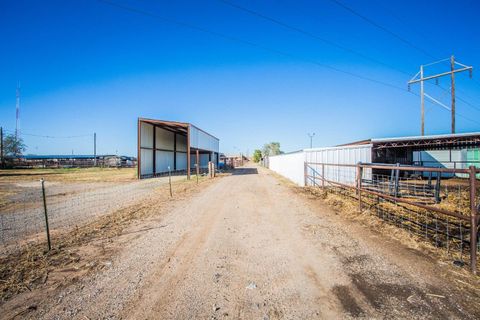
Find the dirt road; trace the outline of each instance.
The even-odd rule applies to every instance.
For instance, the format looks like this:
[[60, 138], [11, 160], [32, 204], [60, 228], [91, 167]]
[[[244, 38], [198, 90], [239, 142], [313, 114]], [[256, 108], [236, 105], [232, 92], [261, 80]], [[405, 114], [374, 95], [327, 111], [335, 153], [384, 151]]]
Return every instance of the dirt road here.
[[446, 271], [432, 260], [364, 228], [345, 221], [325, 206], [309, 202], [264, 169], [253, 167], [236, 170], [236, 174], [218, 180], [193, 198], [181, 204], [157, 221], [149, 231], [139, 234], [125, 243], [123, 250], [102, 270], [61, 291], [52, 301], [39, 305], [32, 318], [89, 319], [112, 318], [139, 319], [294, 319], [367, 317], [372, 318], [474, 318], [478, 308], [478, 296], [459, 292], [448, 279], [438, 280]]

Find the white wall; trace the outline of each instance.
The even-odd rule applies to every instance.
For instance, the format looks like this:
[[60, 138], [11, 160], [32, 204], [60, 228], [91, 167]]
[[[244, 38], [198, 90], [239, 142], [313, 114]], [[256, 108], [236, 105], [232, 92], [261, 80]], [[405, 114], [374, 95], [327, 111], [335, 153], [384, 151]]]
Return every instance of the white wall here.
[[[346, 164], [357, 164], [358, 162], [371, 163], [371, 153], [372, 145], [361, 145], [357, 146], [352, 146], [323, 148], [307, 149], [297, 152], [268, 157], [269, 168], [274, 171], [303, 187], [305, 183], [304, 176], [305, 172], [304, 163], [308, 162], [309, 164], [307, 169], [308, 175], [320, 177], [322, 173], [322, 166], [313, 163]], [[324, 174], [326, 179], [347, 184], [355, 184], [356, 167], [351, 167], [325, 166]], [[364, 170], [363, 178], [367, 179], [371, 178], [371, 169]], [[307, 185], [313, 185], [312, 180], [307, 180]], [[317, 185], [322, 181], [316, 180]]]
[[304, 187], [304, 167], [305, 155], [303, 151], [275, 156], [269, 157], [269, 168], [279, 174], [299, 185]]

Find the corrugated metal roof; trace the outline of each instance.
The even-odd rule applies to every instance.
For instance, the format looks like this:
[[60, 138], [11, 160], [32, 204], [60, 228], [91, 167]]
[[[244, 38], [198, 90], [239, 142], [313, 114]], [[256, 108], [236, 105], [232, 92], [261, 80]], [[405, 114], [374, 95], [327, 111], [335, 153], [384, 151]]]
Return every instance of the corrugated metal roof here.
[[480, 132], [472, 132], [470, 133], [466, 133], [448, 134], [436, 135], [414, 136], [395, 137], [391, 138], [379, 138], [371, 139], [371, 143], [380, 142], [401, 141], [423, 140], [447, 139], [450, 138], [471, 137], [469, 136], [480, 136]]

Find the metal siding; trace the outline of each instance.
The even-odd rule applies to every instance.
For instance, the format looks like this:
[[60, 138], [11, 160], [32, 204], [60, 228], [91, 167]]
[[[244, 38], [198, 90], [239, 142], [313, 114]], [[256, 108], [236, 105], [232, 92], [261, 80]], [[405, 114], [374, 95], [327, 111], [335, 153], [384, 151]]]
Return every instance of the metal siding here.
[[186, 170], [187, 168], [187, 154], [185, 153], [176, 153], [176, 170]]
[[219, 140], [208, 134], [191, 125], [190, 128], [190, 143], [191, 147], [209, 151], [218, 152], [219, 152]]
[[200, 154], [200, 167], [203, 168], [208, 168], [209, 156], [208, 154]]
[[[153, 174], [153, 150], [141, 149], [141, 160], [142, 158], [141, 165], [141, 170], [140, 174], [143, 175]], [[152, 142], [153, 144], [153, 139]]]
[[168, 166], [170, 166], [170, 170], [174, 171], [173, 170], [174, 160], [174, 153], [169, 151], [156, 151], [156, 164], [155, 169], [157, 174], [158, 173], [168, 172]]
[[155, 131], [156, 131], [156, 137], [155, 142], [157, 150], [158, 149], [170, 150], [174, 151], [174, 133], [170, 131], [157, 127]]
[[141, 147], [148, 148], [153, 148], [153, 126], [149, 124], [141, 122]]
[[177, 151], [181, 151], [186, 152], [187, 150], [187, 137], [179, 134], [177, 134], [177, 145], [176, 147]]
[[[307, 149], [303, 151], [306, 153], [306, 159], [310, 159], [315, 158], [315, 161], [309, 160], [309, 162], [335, 164], [357, 164], [358, 162], [371, 163], [371, 155], [372, 145], [361, 145], [357, 146], [350, 146], [314, 149]], [[326, 179], [331, 181], [340, 182], [353, 185], [355, 183], [356, 167], [325, 166], [324, 174]], [[321, 175], [322, 169], [322, 165], [310, 165], [309, 175]], [[371, 179], [371, 169], [365, 169], [363, 176], [364, 179]], [[318, 185], [320, 180], [316, 180]]]

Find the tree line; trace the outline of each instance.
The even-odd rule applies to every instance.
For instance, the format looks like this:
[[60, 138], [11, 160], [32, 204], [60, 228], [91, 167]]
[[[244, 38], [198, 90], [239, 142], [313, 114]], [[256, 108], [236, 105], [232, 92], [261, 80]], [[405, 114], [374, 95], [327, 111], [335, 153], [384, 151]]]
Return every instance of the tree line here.
[[283, 152], [280, 148], [280, 143], [278, 142], [271, 142], [266, 144], [261, 148], [263, 149], [258, 149], [254, 150], [253, 157], [253, 161], [257, 163], [261, 161], [264, 157], [272, 156], [282, 154]]

